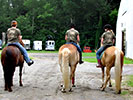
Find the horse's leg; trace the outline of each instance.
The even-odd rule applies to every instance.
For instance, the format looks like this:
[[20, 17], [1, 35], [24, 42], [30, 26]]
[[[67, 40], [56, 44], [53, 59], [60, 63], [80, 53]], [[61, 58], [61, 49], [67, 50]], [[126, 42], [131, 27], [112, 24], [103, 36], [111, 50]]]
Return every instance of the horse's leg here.
[[5, 87], [5, 89], [3, 90], [7, 91], [8, 89], [8, 83], [7, 85], [8, 81], [8, 77], [7, 74], [8, 74], [5, 69], [6, 68], [3, 68], [4, 74]]
[[4, 73], [5, 85], [5, 89], [3, 90], [7, 91], [7, 89], [10, 93], [12, 91], [11, 86], [11, 79], [12, 81], [11, 77], [12, 79], [11, 71], [13, 71], [9, 68], [7, 67], [9, 66], [5, 66], [3, 67]]
[[[62, 54], [59, 54], [59, 63], [61, 74], [63, 72], [62, 69]], [[63, 86], [63, 82], [64, 84], [63, 80], [63, 76], [61, 82], [60, 86], [62, 89]]]
[[75, 84], [75, 72], [72, 78], [72, 87], [76, 87]]
[[109, 83], [109, 87], [112, 87], [111, 80], [111, 74], [110, 76]]
[[[63, 87], [63, 82], [64, 84], [63, 80], [63, 76], [61, 82], [60, 87]], [[63, 72], [62, 69], [62, 67], [60, 63], [60, 68], [61, 74]]]
[[[63, 80], [63, 76], [61, 82], [60, 86], [62, 89], [64, 81]], [[60, 69], [61, 73], [63, 73], [61, 63], [60, 65]]]
[[103, 92], [105, 88], [106, 88], [107, 84], [110, 79], [110, 67], [108, 67], [110, 66], [106, 67], [106, 78], [105, 83], [101, 89]]
[[10, 66], [9, 72], [10, 71], [8, 75], [9, 75], [9, 77], [8, 90], [10, 92], [12, 92], [12, 88], [10, 87], [14, 84], [12, 83], [13, 81], [13, 77], [15, 70], [15, 66]]
[[19, 69], [19, 77], [20, 77], [19, 81], [19, 85], [22, 86], [23, 86], [22, 81], [22, 72], [23, 64], [22, 64]]
[[11, 79], [11, 86], [13, 86], [13, 78], [15, 70], [15, 68], [14, 68]]
[[71, 77], [72, 83], [72, 87], [75, 87], [75, 74], [76, 66], [77, 65], [71, 67]]
[[102, 72], [102, 84], [101, 89], [103, 87], [104, 83], [104, 68], [105, 67], [101, 68]]

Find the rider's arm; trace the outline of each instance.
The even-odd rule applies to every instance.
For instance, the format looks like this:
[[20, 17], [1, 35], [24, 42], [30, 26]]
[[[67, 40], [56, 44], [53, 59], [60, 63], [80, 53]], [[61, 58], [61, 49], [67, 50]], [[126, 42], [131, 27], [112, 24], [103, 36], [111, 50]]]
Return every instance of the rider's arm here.
[[19, 42], [24, 48], [24, 44], [22, 40], [22, 35], [19, 35], [18, 39], [19, 37]]
[[77, 38], [77, 42], [80, 42], [80, 38], [78, 33]]
[[18, 36], [19, 40], [22, 40], [22, 35], [20, 35]]
[[101, 38], [101, 46], [103, 46], [103, 38]]
[[103, 45], [103, 38], [101, 38], [101, 42]]
[[65, 40], [67, 40], [67, 35], [65, 35]]

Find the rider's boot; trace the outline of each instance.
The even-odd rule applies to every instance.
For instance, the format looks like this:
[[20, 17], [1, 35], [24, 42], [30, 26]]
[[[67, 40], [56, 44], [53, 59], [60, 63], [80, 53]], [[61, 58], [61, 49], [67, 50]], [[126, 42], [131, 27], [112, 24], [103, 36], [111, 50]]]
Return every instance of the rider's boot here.
[[98, 64], [95, 66], [98, 68], [102, 68], [103, 67], [100, 59], [96, 60], [98, 61]]
[[82, 53], [78, 53], [80, 54], [79, 64], [81, 64], [85, 62], [83, 61], [82, 60]]
[[31, 66], [34, 62], [35, 61], [31, 60], [30, 61], [28, 64], [28, 66]]

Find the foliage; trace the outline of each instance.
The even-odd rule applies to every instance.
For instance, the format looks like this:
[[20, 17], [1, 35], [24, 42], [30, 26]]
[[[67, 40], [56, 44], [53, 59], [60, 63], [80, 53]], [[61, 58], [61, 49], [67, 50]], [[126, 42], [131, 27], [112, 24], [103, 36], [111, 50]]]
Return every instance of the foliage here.
[[64, 40], [66, 30], [69, 29], [69, 25], [71, 22], [75, 23], [76, 27], [76, 28], [80, 33], [80, 42], [81, 48], [82, 48], [87, 45], [94, 49], [98, 48], [99, 44], [99, 39], [103, 31], [103, 25], [107, 23], [111, 23], [114, 27], [116, 23], [117, 14], [119, 6], [120, 1], [111, 0], [0, 0], [0, 7], [1, 5], [0, 14], [1, 14], [0, 19], [0, 33], [5, 32], [10, 26], [10, 22], [13, 20], [17, 20], [19, 24], [18, 25], [18, 29], [19, 27], [22, 33], [23, 37], [23, 38], [31, 40], [31, 44], [34, 40], [42, 40], [43, 44], [43, 50], [45, 46], [45, 41], [51, 37], [50, 39], [54, 39], [56, 43], [56, 51], [63, 44], [65, 43], [65, 38]]

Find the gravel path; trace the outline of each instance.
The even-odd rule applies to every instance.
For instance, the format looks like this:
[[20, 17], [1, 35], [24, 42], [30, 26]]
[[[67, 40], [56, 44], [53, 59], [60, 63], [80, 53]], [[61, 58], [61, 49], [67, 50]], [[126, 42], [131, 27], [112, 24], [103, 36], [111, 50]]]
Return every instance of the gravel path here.
[[[25, 86], [21, 87], [19, 85], [19, 75], [18, 77], [19, 68], [16, 68], [16, 70], [14, 76], [14, 86], [12, 87], [13, 91], [14, 92], [10, 92], [4, 91], [4, 83], [2, 65], [0, 68], [0, 100], [128, 100], [127, 98], [120, 96], [122, 95], [115, 94], [115, 90], [113, 85], [112, 89], [107, 87], [104, 92], [100, 91], [99, 88], [101, 85], [101, 70], [95, 67], [96, 64], [85, 62], [84, 64], [80, 65], [77, 66], [76, 73], [76, 86], [77, 87], [73, 88], [73, 92], [67, 93], [62, 93], [59, 88], [61, 80], [61, 73], [59, 69], [58, 60], [58, 54], [54, 53], [50, 53], [46, 54], [42, 53], [33, 53], [29, 54], [29, 55], [34, 58], [35, 64], [29, 67], [26, 63], [24, 64], [23, 75], [23, 85]], [[133, 66], [131, 65], [129, 66], [125, 65], [124, 68], [123, 76], [132, 74], [133, 72]], [[112, 68], [111, 75], [112, 73], [112, 78], [114, 78], [114, 75], [113, 70]]]

